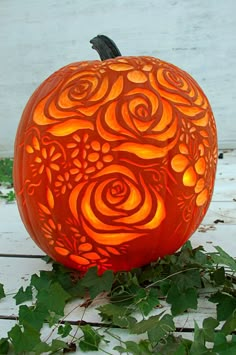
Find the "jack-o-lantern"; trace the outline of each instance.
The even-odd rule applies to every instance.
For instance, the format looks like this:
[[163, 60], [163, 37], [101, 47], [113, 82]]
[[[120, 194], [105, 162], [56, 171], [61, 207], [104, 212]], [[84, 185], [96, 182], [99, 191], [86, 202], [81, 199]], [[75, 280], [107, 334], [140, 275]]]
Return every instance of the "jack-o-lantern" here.
[[113, 42], [105, 36], [98, 36], [91, 41], [103, 60], [87, 61], [70, 64], [60, 69], [43, 82], [33, 94], [25, 107], [18, 129], [15, 142], [14, 181], [19, 210], [23, 221], [30, 235], [40, 248], [57, 261], [69, 267], [84, 271], [97, 264], [100, 273], [109, 268], [115, 271], [139, 267], [167, 254], [173, 253], [186, 242], [199, 225], [207, 211], [212, 195], [216, 169], [217, 149], [216, 126], [210, 105], [202, 90], [189, 74], [173, 65], [155, 58], [146, 56], [123, 57]]

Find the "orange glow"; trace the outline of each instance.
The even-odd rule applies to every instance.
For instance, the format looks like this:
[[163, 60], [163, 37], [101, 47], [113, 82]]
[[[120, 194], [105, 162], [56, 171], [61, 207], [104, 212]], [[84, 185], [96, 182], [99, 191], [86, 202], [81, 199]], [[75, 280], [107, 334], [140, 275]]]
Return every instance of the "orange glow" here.
[[190, 231], [195, 231], [207, 211], [213, 193], [217, 156], [217, 142], [215, 122], [208, 100], [196, 82], [185, 72], [175, 66], [152, 57], [138, 57], [122, 57], [101, 61], [89, 61], [74, 63], [64, 67], [45, 80], [32, 96], [23, 113], [16, 137], [14, 165], [14, 182], [20, 214], [27, 229], [33, 239], [48, 255], [67, 266], [84, 272], [92, 266], [97, 266], [101, 274], [105, 269], [127, 270], [144, 265], [176, 250], [191, 236]]
[[58, 137], [62, 136], [66, 136], [71, 134], [79, 130], [88, 129], [94, 130], [93, 129], [93, 123], [89, 121], [81, 119], [71, 119], [61, 123], [60, 123], [49, 128], [48, 131], [50, 133], [55, 136], [59, 136]]
[[147, 77], [142, 71], [138, 70], [134, 70], [130, 72], [127, 75], [127, 77], [131, 82], [136, 83], [145, 83], [147, 81]]
[[209, 190], [205, 189], [197, 196], [196, 202], [197, 206], [202, 206], [206, 203], [208, 196], [208, 191]]
[[185, 172], [183, 176], [183, 184], [186, 186], [194, 186], [196, 185], [197, 177], [195, 172], [193, 168], [194, 167], [189, 167]]
[[171, 148], [175, 145], [175, 140], [174, 142], [162, 148], [153, 146], [148, 144], [130, 143], [123, 143], [117, 147], [112, 149], [116, 152], [122, 151], [131, 153], [142, 159], [152, 159], [164, 157]]
[[203, 175], [205, 171], [206, 167], [206, 162], [204, 158], [202, 157], [196, 162], [195, 167], [195, 169], [198, 174]]

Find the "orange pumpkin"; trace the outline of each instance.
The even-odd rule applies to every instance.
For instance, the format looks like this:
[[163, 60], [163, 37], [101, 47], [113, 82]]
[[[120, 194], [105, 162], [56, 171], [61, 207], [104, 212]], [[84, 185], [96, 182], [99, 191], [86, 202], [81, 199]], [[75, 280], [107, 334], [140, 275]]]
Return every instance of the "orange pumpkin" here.
[[212, 196], [216, 170], [217, 150], [216, 125], [210, 105], [202, 90], [190, 75], [173, 65], [158, 59], [146, 56], [132, 57], [122, 57], [114, 43], [105, 36], [98, 36], [91, 41], [103, 60], [87, 61], [70, 64], [60, 69], [43, 82], [30, 98], [24, 110], [18, 129], [15, 142], [14, 180], [19, 210], [26, 228], [37, 245], [55, 260], [69, 267], [84, 271], [97, 264], [100, 273], [109, 268], [115, 271], [138, 267], [174, 252], [184, 244], [197, 228], [205, 215]]

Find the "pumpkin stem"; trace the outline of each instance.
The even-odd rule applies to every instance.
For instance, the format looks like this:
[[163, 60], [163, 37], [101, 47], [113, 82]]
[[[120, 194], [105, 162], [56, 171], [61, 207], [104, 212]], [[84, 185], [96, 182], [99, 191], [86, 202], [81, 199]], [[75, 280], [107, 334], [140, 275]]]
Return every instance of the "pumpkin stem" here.
[[114, 41], [104, 35], [98, 35], [89, 41], [92, 43], [92, 48], [95, 49], [98, 53], [102, 61], [110, 58], [114, 58], [120, 56], [121, 56], [121, 54], [118, 48], [114, 42]]

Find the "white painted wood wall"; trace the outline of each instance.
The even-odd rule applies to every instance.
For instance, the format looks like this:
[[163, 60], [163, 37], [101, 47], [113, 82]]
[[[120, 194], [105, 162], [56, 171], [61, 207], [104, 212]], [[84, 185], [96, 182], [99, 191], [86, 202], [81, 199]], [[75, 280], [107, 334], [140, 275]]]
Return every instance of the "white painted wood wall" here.
[[90, 48], [89, 40], [97, 34], [102, 33], [112, 37], [125, 55], [152, 55], [173, 63], [190, 73], [200, 84], [209, 98], [217, 121], [219, 142], [220, 148], [229, 148], [236, 147], [236, 121], [235, 117], [236, 81], [236, 0], [66, 0], [0, 0], [0, 157], [13, 156], [13, 147], [15, 134], [22, 111], [30, 95], [43, 80], [53, 72], [68, 63], [88, 59], [97, 59], [97, 53]]

